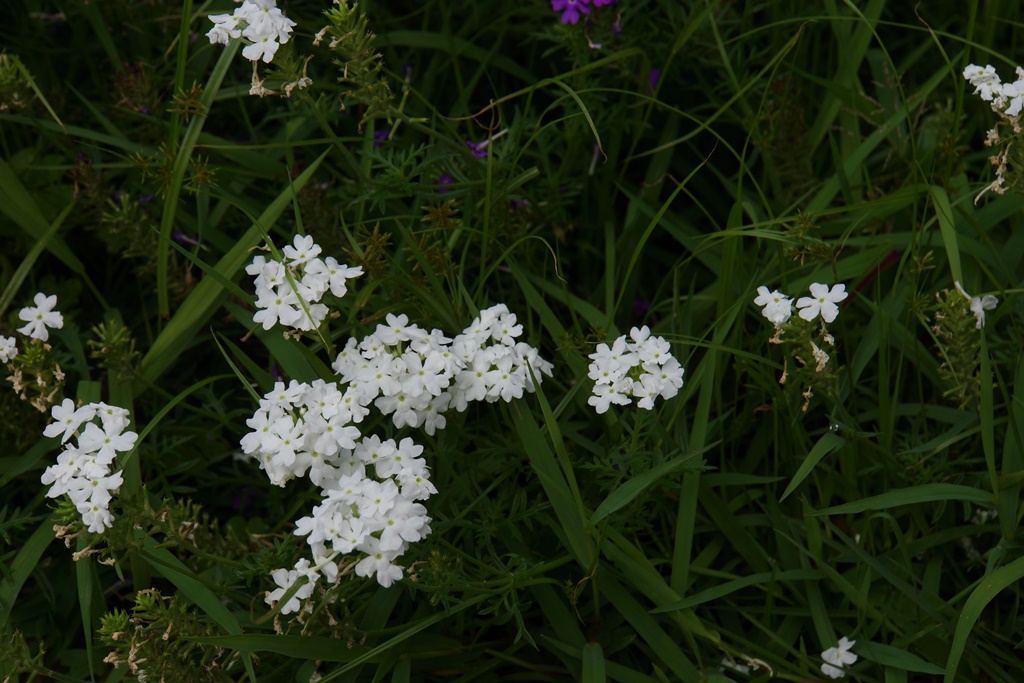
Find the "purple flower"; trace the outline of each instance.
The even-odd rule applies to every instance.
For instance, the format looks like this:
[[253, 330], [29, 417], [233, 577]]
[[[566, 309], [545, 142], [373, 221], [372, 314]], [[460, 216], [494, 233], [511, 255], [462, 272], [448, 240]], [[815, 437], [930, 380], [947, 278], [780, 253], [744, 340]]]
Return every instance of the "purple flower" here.
[[442, 174], [438, 179], [435, 184], [438, 189], [435, 191], [439, 194], [444, 194], [450, 192], [450, 188], [444, 187], [453, 183], [453, 179], [447, 174]]
[[199, 243], [198, 235], [193, 237], [183, 232], [177, 231], [172, 232], [171, 239], [176, 242], [183, 245], [198, 245]]
[[592, 0], [593, 5], [596, 7], [606, 6], [614, 3], [618, 0]]
[[466, 140], [465, 143], [472, 152], [475, 158], [480, 159], [486, 158], [488, 156], [487, 147], [489, 143], [489, 140], [479, 143], [475, 143], [470, 140]]
[[261, 497], [261, 493], [252, 489], [247, 486], [242, 486], [239, 493], [233, 496], [231, 502], [231, 508], [236, 511], [240, 511], [252, 504], [257, 498]]
[[579, 20], [581, 14], [589, 14], [591, 10], [589, 6], [591, 0], [552, 0], [552, 10], [558, 12], [562, 12], [561, 23], [575, 25]]
[[646, 300], [637, 298], [632, 303], [632, 313], [634, 320], [642, 320], [650, 308], [650, 303]]
[[653, 94], [659, 83], [661, 72], [660, 68], [652, 67], [648, 75], [647, 82], [648, 80], [647, 91], [648, 94]]
[[374, 139], [373, 146], [378, 147], [390, 139], [390, 131], [375, 131], [373, 134]]

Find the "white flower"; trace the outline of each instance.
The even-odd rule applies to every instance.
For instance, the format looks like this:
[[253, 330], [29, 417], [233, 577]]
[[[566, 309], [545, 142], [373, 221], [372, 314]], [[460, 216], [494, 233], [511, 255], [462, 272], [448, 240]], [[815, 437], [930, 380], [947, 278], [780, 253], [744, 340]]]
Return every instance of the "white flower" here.
[[223, 14], [208, 16], [215, 26], [206, 34], [211, 43], [227, 44], [232, 39], [244, 38], [252, 42], [243, 49], [243, 56], [254, 62], [261, 59], [269, 64], [280, 45], [288, 42], [295, 23], [286, 17], [276, 5], [275, 0], [246, 0], [231, 15]]
[[796, 301], [796, 308], [801, 309], [798, 316], [809, 321], [813, 320], [820, 314], [823, 320], [827, 323], [833, 322], [839, 313], [838, 303], [846, 299], [849, 295], [845, 290], [845, 284], [836, 284], [830, 289], [826, 284], [814, 283], [809, 287], [812, 297], [802, 297]]
[[653, 410], [655, 399], [659, 397], [667, 399], [676, 395], [683, 382], [684, 370], [671, 353], [669, 344], [663, 337], [653, 337], [649, 328], [632, 328], [628, 337], [624, 334], [614, 341], [611, 347], [603, 343], [597, 346], [595, 353], [589, 355], [593, 362], [589, 365], [588, 376], [596, 382], [588, 402], [599, 415], [605, 413], [612, 404], [629, 405], [636, 398], [638, 407], [647, 410]]
[[328, 290], [338, 297], [346, 293], [345, 281], [361, 274], [361, 269], [346, 266], [329, 257], [326, 262], [317, 257], [322, 250], [310, 236], [294, 235], [292, 244], [283, 248], [283, 263], [258, 254], [246, 268], [247, 273], [255, 276], [256, 305], [259, 310], [253, 316], [254, 322], [269, 330], [277, 323], [302, 331], [315, 330], [327, 317], [329, 309], [319, 301]]
[[62, 435], [62, 442], [66, 442], [73, 436], [77, 436], [77, 444], [67, 443], [56, 464], [47, 467], [41, 477], [41, 483], [50, 487], [46, 495], [51, 498], [66, 494], [75, 505], [89, 531], [99, 534], [111, 526], [114, 518], [108, 509], [110, 501], [123, 484], [122, 471], [110, 473], [110, 469], [116, 458], [116, 452], [132, 450], [137, 439], [137, 433], [125, 430], [131, 421], [127, 410], [102, 403], [89, 404], [77, 409], [72, 399], [65, 399], [60, 406], [55, 405], [51, 412], [55, 421], [46, 427], [44, 435], [50, 437]]
[[16, 344], [16, 339], [13, 337], [6, 337], [0, 336], [0, 362], [8, 362], [17, 356], [18, 352]]
[[836, 679], [844, 677], [846, 673], [844, 667], [854, 664], [858, 659], [858, 656], [849, 651], [857, 641], [850, 641], [845, 636], [840, 639], [837, 645], [822, 652], [821, 656], [825, 663], [820, 666], [823, 673], [831, 678]]
[[777, 290], [770, 292], [766, 286], [761, 286], [757, 288], [758, 295], [753, 302], [762, 307], [762, 315], [770, 321], [777, 327], [784, 323], [791, 317], [792, 309], [792, 300], [788, 297]]
[[993, 66], [989, 65], [983, 67], [973, 64], [969, 64], [964, 70], [963, 75], [971, 84], [976, 86], [986, 81], [999, 78]]
[[16, 331], [31, 337], [44, 341], [48, 341], [48, 328], [59, 329], [63, 327], [63, 316], [58, 312], [53, 310], [57, 302], [56, 295], [47, 296], [40, 292], [35, 295], [34, 300], [35, 306], [25, 307], [19, 311], [19, 318], [28, 323]]
[[998, 303], [998, 298], [991, 295], [986, 295], [982, 297], [973, 297], [965, 291], [961, 284], [957, 281], [955, 284], [956, 289], [964, 296], [970, 300], [970, 309], [977, 319], [976, 328], [979, 329], [983, 327], [985, 323], [985, 310], [995, 310]]
[[64, 443], [75, 434], [83, 423], [93, 418], [96, 414], [95, 404], [90, 404], [81, 408], [76, 408], [75, 403], [72, 399], [66, 397], [60, 405], [55, 405], [50, 409], [54, 421], [44, 429], [44, 436], [49, 437], [61, 436], [61, 442]]

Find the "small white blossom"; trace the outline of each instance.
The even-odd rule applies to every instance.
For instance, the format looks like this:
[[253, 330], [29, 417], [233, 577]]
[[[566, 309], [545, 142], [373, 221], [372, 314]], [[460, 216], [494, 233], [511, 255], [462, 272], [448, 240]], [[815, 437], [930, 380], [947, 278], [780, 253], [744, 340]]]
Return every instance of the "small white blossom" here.
[[798, 299], [795, 306], [799, 309], [799, 317], [809, 321], [814, 320], [819, 314], [826, 324], [833, 322], [839, 313], [838, 303], [846, 299], [849, 295], [845, 290], [845, 284], [835, 284], [830, 290], [827, 284], [813, 283], [809, 288], [812, 296]]
[[967, 293], [959, 282], [955, 282], [956, 289], [970, 301], [970, 309], [976, 318], [976, 328], [981, 329], [985, 324], [985, 311], [990, 311], [995, 309], [998, 304], [998, 298], [992, 295], [986, 295], [982, 297], [973, 297]]
[[214, 25], [206, 34], [211, 43], [228, 44], [230, 40], [244, 38], [250, 42], [243, 50], [243, 56], [255, 63], [261, 59], [267, 63], [271, 62], [281, 44], [287, 43], [290, 38], [295, 22], [287, 18], [276, 5], [276, 0], [246, 0], [231, 14], [209, 15]]
[[824, 662], [821, 666], [822, 673], [834, 679], [838, 679], [844, 677], [846, 673], [845, 667], [854, 664], [858, 659], [858, 655], [849, 651], [857, 641], [850, 641], [845, 636], [840, 639], [837, 645], [822, 652], [821, 656]]
[[788, 297], [777, 290], [770, 292], [766, 286], [761, 286], [757, 288], [758, 295], [753, 302], [762, 307], [762, 315], [770, 321], [777, 327], [786, 322], [791, 317], [792, 311], [792, 300]]
[[63, 328], [63, 317], [60, 312], [54, 311], [57, 301], [56, 295], [47, 296], [40, 292], [34, 296], [34, 306], [25, 307], [19, 311], [19, 318], [28, 324], [16, 330], [24, 335], [44, 341], [48, 340], [49, 333], [48, 328], [59, 329]]
[[8, 337], [0, 336], [0, 362], [6, 363], [12, 360], [17, 356], [18, 352], [15, 337]]

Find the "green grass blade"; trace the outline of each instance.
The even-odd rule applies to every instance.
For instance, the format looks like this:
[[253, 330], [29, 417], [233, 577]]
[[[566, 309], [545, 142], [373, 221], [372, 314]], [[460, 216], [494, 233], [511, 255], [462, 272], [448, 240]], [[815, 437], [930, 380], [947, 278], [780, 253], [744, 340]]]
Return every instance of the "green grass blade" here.
[[846, 444], [846, 440], [831, 432], [826, 432], [812, 448], [798, 469], [781, 497], [780, 502], [785, 500], [806, 478], [820, 461], [827, 455], [837, 450]]
[[606, 664], [602, 648], [599, 643], [594, 642], [586, 644], [582, 649], [582, 683], [604, 683], [606, 679]]
[[0, 582], [0, 625], [8, 624], [12, 609], [19, 594], [26, 581], [35, 569], [48, 545], [55, 539], [53, 528], [53, 520], [48, 517], [41, 524], [23, 544], [11, 562], [5, 569], [5, 575]]
[[591, 516], [589, 526], [593, 527], [608, 516], [627, 505], [650, 486], [678, 468], [686, 464], [693, 464], [699, 454], [686, 453], [653, 468], [633, 478], [617, 487], [598, 507]]
[[993, 572], [980, 581], [966, 602], [958, 620], [945, 672], [944, 683], [953, 683], [969, 636], [974, 626], [982, 615], [985, 608], [994, 598], [1006, 588], [1024, 578], [1024, 558], [1019, 558], [1013, 562]]
[[204, 88], [200, 101], [204, 113], [193, 116], [180, 143], [175, 139], [171, 141], [175, 154], [171, 174], [165, 194], [160, 226], [161, 239], [157, 246], [157, 284], [158, 304], [161, 315], [167, 317], [170, 313], [168, 295], [167, 273], [169, 253], [169, 243], [174, 225], [179, 197], [182, 189], [185, 173], [191, 160], [191, 156], [216, 95], [241, 42], [233, 40], [225, 47]]
[[905, 647], [896, 647], [868, 641], [859, 641], [854, 651], [866, 660], [873, 662], [888, 668], [894, 668], [904, 671], [934, 675], [941, 675], [945, 674], [945, 669], [929, 662], [910, 652]]
[[[174, 361], [187, 346], [198, 331], [206, 322], [227, 295], [227, 290], [221, 283], [207, 276], [195, 288], [181, 305], [153, 343], [141, 363], [142, 382], [146, 385], [152, 384]], [[299, 191], [314, 173], [329, 152], [325, 151], [269, 205], [256, 222], [218, 262], [215, 267], [217, 273], [227, 280], [233, 280], [237, 274], [251, 258], [250, 250], [261, 242], [263, 233], [260, 226], [272, 225], [291, 204], [292, 194]], [[143, 387], [135, 386], [136, 395], [140, 394]]]
[[511, 410], [516, 430], [529, 460], [556, 514], [562, 533], [573, 555], [583, 568], [590, 570], [594, 559], [594, 551], [590, 535], [585, 531], [583, 519], [552, 451], [543, 435], [530, 407], [513, 402]]
[[964, 283], [954, 216], [947, 193], [943, 188], [934, 185], [928, 189], [931, 196], [940, 230], [941, 237], [945, 248], [951, 272], [955, 281]]
[[856, 514], [868, 511], [883, 510], [895, 507], [930, 502], [953, 500], [961, 500], [988, 506], [993, 504], [992, 493], [967, 486], [941, 483], [921, 485], [893, 491], [811, 513], [814, 517], [841, 514]]

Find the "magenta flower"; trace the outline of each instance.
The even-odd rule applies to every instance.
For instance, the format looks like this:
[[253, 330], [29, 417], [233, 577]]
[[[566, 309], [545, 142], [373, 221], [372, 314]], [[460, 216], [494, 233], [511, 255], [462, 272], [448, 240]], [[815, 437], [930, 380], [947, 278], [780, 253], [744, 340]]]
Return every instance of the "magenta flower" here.
[[450, 175], [442, 174], [435, 183], [436, 191], [437, 194], [444, 194], [450, 192], [450, 189], [446, 187], [454, 182]]
[[479, 143], [475, 143], [470, 140], [465, 140], [465, 143], [472, 152], [475, 158], [480, 159], [488, 157], [487, 147], [489, 143], [489, 140]]
[[589, 14], [591, 10], [589, 5], [592, 0], [552, 0], [552, 10], [562, 13], [561, 20], [562, 24], [571, 24], [575, 25], [579, 20], [581, 14]]

